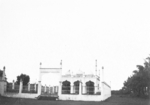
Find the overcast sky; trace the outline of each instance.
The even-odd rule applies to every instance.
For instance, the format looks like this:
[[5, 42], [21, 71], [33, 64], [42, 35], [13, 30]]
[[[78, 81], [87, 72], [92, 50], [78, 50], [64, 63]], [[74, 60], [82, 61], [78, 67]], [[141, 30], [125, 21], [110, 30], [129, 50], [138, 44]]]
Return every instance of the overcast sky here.
[[[37, 82], [39, 74], [39, 65], [42, 61], [42, 67], [60, 67], [60, 60], [63, 60], [63, 73], [69, 70], [76, 72], [80, 70], [89, 73], [94, 73], [95, 69], [95, 59], [99, 60], [98, 61], [98, 69], [100, 69], [103, 65], [105, 69], [105, 80], [111, 81], [112, 89], [119, 89], [123, 86], [123, 82], [126, 80], [128, 76], [132, 75], [132, 71], [136, 69], [136, 64], [143, 64], [145, 58], [149, 56], [150, 52], [150, 0], [79, 0], [0, 0], [0, 70], [6, 65], [6, 74], [9, 81], [16, 80], [16, 76], [22, 73], [30, 75], [31, 82]], [[42, 79], [42, 84], [46, 84], [43, 81], [46, 81], [51, 85], [58, 83], [58, 76], [55, 74], [45, 74]]]

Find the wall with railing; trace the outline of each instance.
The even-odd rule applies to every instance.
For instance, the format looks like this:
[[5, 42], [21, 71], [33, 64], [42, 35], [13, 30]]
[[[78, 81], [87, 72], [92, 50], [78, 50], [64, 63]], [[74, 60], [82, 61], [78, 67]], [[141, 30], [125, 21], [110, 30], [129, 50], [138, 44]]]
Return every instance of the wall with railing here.
[[[12, 83], [7, 83], [7, 89], [6, 89], [6, 92], [10, 92], [10, 93], [19, 93], [19, 90], [21, 93], [37, 93], [37, 90], [38, 90], [38, 84], [35, 83], [35, 84], [30, 84], [29, 82], [28, 85], [22, 85], [21, 88], [20, 88], [20, 85], [15, 82], [14, 80]], [[21, 90], [20, 89], [21, 89]]]
[[41, 86], [41, 94], [44, 95], [58, 95], [58, 86], [48, 86], [44, 85], [46, 86]]

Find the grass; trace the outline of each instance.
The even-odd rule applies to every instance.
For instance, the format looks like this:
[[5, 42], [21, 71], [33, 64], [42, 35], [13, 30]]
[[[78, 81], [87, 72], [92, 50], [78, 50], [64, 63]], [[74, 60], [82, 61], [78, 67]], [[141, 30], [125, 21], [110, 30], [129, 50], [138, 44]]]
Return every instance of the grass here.
[[75, 101], [52, 101], [44, 100], [28, 99], [14, 98], [0, 97], [0, 105], [150, 105], [150, 100], [148, 99], [133, 98], [124, 96], [125, 97], [122, 97], [118, 95], [113, 95], [113, 96], [105, 101], [101, 102], [91, 102]]

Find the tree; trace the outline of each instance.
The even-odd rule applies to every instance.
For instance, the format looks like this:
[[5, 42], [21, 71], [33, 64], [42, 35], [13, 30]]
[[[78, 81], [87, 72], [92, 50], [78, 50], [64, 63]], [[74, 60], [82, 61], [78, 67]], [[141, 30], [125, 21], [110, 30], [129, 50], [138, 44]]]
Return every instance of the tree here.
[[127, 81], [124, 82], [124, 87], [123, 85], [122, 91], [126, 93], [131, 94], [131, 93], [137, 96], [144, 96], [149, 94], [150, 97], [150, 81], [149, 83], [150, 79], [150, 57], [149, 57], [145, 59], [144, 66], [140, 65], [137, 65], [137, 69], [139, 70], [134, 70], [133, 72], [134, 74], [130, 77], [128, 77]]
[[20, 76], [17, 76], [17, 84], [20, 84], [20, 80], [24, 81], [23, 82], [23, 85], [27, 85], [29, 83], [30, 79], [30, 77], [29, 76], [25, 74], [21, 74]]

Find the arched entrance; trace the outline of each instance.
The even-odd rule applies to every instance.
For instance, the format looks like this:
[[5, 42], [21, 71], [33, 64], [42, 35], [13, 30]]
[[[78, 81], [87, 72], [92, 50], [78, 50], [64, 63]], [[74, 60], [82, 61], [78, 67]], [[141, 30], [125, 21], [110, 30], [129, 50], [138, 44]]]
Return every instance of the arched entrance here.
[[67, 81], [62, 82], [62, 94], [70, 94], [70, 82], [66, 80]]
[[[38, 95], [41, 95], [42, 88], [41, 84], [42, 80], [41, 82], [42, 78], [42, 74], [49, 73], [59, 73], [60, 78], [61, 78], [62, 70], [62, 59], [60, 63], [60, 68], [43, 68], [41, 67], [42, 63], [40, 63], [40, 70], [39, 77], [38, 90]], [[59, 91], [57, 92], [60, 92], [60, 87], [59, 89], [58, 87]], [[50, 89], [49, 90], [50, 92]]]
[[94, 82], [90, 81], [89, 81], [87, 82], [86, 83], [86, 88], [87, 94], [94, 94]]

